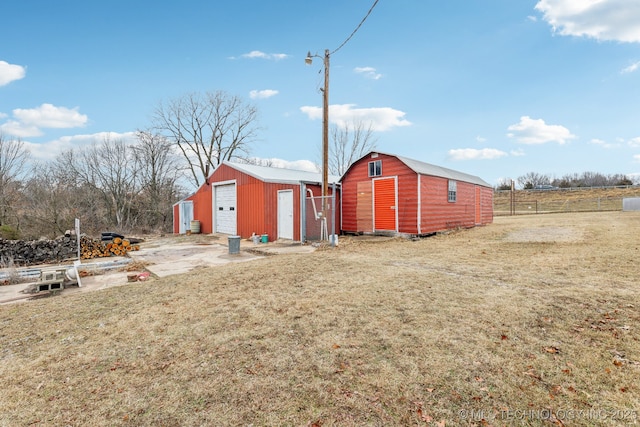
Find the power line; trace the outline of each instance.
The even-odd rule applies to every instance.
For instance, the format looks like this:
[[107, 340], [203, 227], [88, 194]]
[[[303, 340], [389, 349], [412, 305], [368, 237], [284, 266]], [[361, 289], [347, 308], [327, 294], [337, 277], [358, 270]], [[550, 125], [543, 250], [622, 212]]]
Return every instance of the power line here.
[[359, 24], [351, 34], [340, 46], [330, 53], [330, 55], [331, 55], [339, 50], [353, 37], [363, 24], [365, 21], [369, 16], [377, 4], [379, 0], [375, 0], [371, 7], [365, 16]]

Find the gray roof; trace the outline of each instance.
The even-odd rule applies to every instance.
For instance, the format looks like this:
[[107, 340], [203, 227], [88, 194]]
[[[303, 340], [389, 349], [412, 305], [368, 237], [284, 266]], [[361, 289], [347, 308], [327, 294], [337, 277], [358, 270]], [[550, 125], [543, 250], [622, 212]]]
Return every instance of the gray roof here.
[[[322, 183], [322, 173], [289, 169], [237, 163], [224, 161], [223, 164], [254, 177], [255, 178], [265, 182], [294, 184], [298, 184], [302, 182], [309, 183]], [[329, 183], [338, 183], [341, 177], [329, 175], [328, 178]]]
[[487, 187], [491, 187], [491, 185], [482, 179], [476, 176], [454, 170], [423, 162], [401, 156], [394, 156], [396, 157], [417, 173], [426, 175], [442, 177], [459, 181], [467, 182]]
[[478, 185], [487, 187], [491, 187], [491, 185], [479, 177], [454, 170], [446, 168], [401, 156], [393, 154], [378, 152], [374, 151], [369, 153], [361, 158], [370, 157], [372, 153], [377, 153], [397, 158], [416, 173], [425, 175], [441, 177], [458, 181], [467, 182]]

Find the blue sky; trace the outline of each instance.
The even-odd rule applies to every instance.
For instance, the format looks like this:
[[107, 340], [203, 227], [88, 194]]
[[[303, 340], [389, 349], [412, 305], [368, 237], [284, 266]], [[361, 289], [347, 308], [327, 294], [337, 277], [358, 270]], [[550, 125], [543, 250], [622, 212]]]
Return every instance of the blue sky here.
[[[533, 171], [554, 176], [591, 171], [607, 174], [622, 173], [640, 179], [640, 1], [628, 0], [380, 0], [368, 18], [349, 42], [331, 55], [329, 104], [331, 124], [349, 123], [354, 117], [372, 123], [379, 150], [475, 174], [492, 184]], [[112, 137], [129, 138], [134, 130], [148, 128], [157, 103], [189, 93], [221, 90], [242, 97], [259, 107], [261, 132], [251, 154], [287, 167], [306, 168], [320, 162], [322, 61], [318, 59], [310, 67], [303, 64], [307, 51], [321, 56], [326, 48], [333, 52], [346, 40], [372, 6], [373, 0], [327, 0], [320, 2], [293, 0], [210, 0], [152, 1], [6, 0], [0, 3], [3, 33], [0, 43], [0, 130], [5, 137], [22, 139], [37, 160], [52, 160], [61, 150], [101, 141], [108, 132]]]

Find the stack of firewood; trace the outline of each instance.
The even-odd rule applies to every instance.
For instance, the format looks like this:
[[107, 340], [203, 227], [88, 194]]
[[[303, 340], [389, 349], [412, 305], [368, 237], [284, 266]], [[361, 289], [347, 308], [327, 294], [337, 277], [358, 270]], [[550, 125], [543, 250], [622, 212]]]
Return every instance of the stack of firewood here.
[[93, 239], [83, 235], [80, 240], [80, 249], [81, 259], [88, 259], [101, 257], [118, 256], [125, 256], [128, 252], [139, 250], [139, 245], [132, 245], [129, 239], [117, 237], [110, 241], [104, 241]]

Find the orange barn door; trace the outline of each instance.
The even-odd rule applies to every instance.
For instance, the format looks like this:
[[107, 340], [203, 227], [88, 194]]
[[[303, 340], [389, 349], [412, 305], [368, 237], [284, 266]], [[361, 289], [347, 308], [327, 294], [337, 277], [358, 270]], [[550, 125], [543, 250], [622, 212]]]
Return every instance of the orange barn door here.
[[396, 178], [384, 178], [374, 180], [374, 225], [375, 230], [397, 231], [396, 219], [397, 215], [396, 198]]

